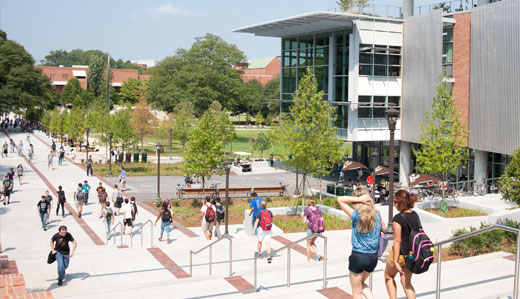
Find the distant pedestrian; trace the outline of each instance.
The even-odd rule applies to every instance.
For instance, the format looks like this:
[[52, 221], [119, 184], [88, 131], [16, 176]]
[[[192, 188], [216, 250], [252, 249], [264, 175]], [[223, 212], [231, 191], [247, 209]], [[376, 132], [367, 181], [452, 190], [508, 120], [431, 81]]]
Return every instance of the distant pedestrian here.
[[80, 183], [79, 182], [78, 187], [74, 193], [74, 197], [76, 201], [76, 211], [78, 215], [79, 218], [81, 218], [82, 211], [85, 199], [85, 195], [83, 191], [82, 184]]
[[202, 229], [204, 233], [207, 240], [211, 240], [212, 238], [212, 232], [213, 228], [216, 218], [216, 210], [215, 206], [211, 204], [211, 198], [208, 196], [205, 197], [205, 202], [201, 208], [201, 213], [200, 218], [202, 225]]
[[87, 170], [87, 176], [89, 176], [89, 172], [91, 177], [93, 174], [92, 164], [93, 164], [92, 156], [90, 154], [86, 162], [87, 163], [87, 167], [86, 172]]
[[130, 200], [130, 204], [132, 205], [132, 221], [135, 222], [136, 216], [138, 212], [137, 208], [136, 199], [133, 195]]
[[124, 168], [125, 167], [121, 167], [121, 172], [119, 178], [120, 185], [120, 189], [123, 193], [126, 189], [126, 172]]
[[37, 210], [39, 214], [42, 226], [42, 228], [45, 232], [47, 229], [47, 222], [49, 211], [49, 206], [45, 195], [42, 195], [40, 201], [38, 201], [37, 206]]
[[29, 142], [30, 144], [30, 134], [28, 131], [26, 139], [28, 144]]
[[7, 158], [8, 156], [8, 145], [7, 140], [3, 145], [2, 157], [3, 157]]
[[161, 231], [160, 236], [157, 240], [162, 241], [163, 234], [166, 229], [167, 240], [167, 244], [170, 244], [170, 229], [172, 218], [173, 213], [169, 207], [168, 202], [164, 201], [162, 204], [162, 209], [158, 216], [157, 217], [154, 226], [156, 225], [159, 219], [161, 219]]
[[10, 182], [9, 177], [10, 176], [6, 175], [4, 180], [2, 184], [3, 192], [3, 204], [5, 205], [10, 203], [10, 195], [12, 191], [13, 185], [11, 181]]
[[19, 164], [17, 168], [17, 173], [19, 180], [19, 184], [22, 185], [22, 180], [24, 173], [24, 169], [22, 165], [23, 164]]
[[253, 230], [251, 235], [253, 236], [256, 229], [258, 228], [257, 238], [258, 242], [257, 247], [258, 245], [258, 250], [255, 254], [261, 257], [262, 253], [262, 246], [264, 242], [266, 244], [267, 254], [268, 255], [267, 262], [271, 263], [272, 259], [271, 254], [271, 246], [270, 241], [272, 233], [272, 225], [273, 215], [271, 211], [267, 209], [265, 201], [261, 201], [261, 210], [257, 214], [254, 225]]
[[63, 146], [61, 146], [58, 154], [58, 159], [59, 159], [58, 163], [60, 166], [63, 165], [63, 160], [65, 155], [65, 151]]
[[87, 180], [85, 180], [82, 186], [84, 194], [85, 194], [85, 200], [84, 204], [87, 205], [88, 205], [89, 194], [91, 187], [88, 183]]
[[223, 238], [222, 237], [222, 235], [220, 231], [220, 225], [223, 220], [224, 222], [225, 216], [225, 212], [223, 207], [221, 203], [221, 200], [218, 196], [215, 201], [216, 214], [215, 229], [215, 236], [219, 239]]
[[23, 142], [20, 140], [18, 147], [18, 156], [20, 156], [21, 158], [23, 151]]
[[[249, 216], [252, 216], [252, 228], [254, 228], [255, 223], [257, 214], [261, 209], [261, 203], [263, 200], [262, 198], [258, 197], [256, 192], [254, 192], [251, 194], [250, 211]], [[256, 233], [256, 231], [253, 232]]]
[[34, 148], [32, 144], [30, 144], [28, 150], [29, 162], [32, 163], [33, 161], [34, 152]]
[[53, 199], [48, 190], [46, 190], [45, 193], [46, 200], [49, 207], [48, 209], [48, 213], [47, 220], [50, 221], [50, 214], [52, 207], [52, 203]]
[[[58, 285], [62, 285], [65, 274], [65, 270], [69, 267], [69, 259], [74, 256], [74, 253], [77, 247], [77, 243], [71, 234], [67, 232], [67, 226], [60, 226], [58, 232], [52, 237], [50, 245], [51, 245], [51, 250], [53, 254], [56, 254], [57, 265], [58, 269]], [[72, 251], [69, 246], [69, 242], [73, 243]]]
[[48, 155], [48, 169], [51, 170], [53, 169], [53, 163], [54, 153], [55, 152], [51, 151], [50, 152]]
[[[317, 233], [319, 234], [323, 233], [325, 227], [324, 226], [323, 214], [321, 210], [316, 206], [314, 200], [309, 200], [309, 207], [305, 211], [303, 217], [303, 221], [307, 226], [307, 238]], [[311, 250], [316, 254], [316, 261], [321, 261], [322, 257], [319, 253], [318, 249], [315, 243], [317, 236], [316, 236], [311, 239], [307, 239], [307, 245], [306, 250], [308, 261], [310, 261], [311, 257]]]
[[56, 153], [56, 147], [57, 149], [56, 144], [54, 139], [53, 137], [51, 148], [54, 154]]
[[10, 145], [11, 153], [14, 153], [15, 151], [15, 143], [11, 137], [10, 140]]
[[121, 211], [123, 214], [123, 224], [124, 222], [123, 230], [123, 234], [125, 234], [125, 230], [126, 226], [130, 226], [130, 232], [129, 234], [131, 235], [133, 230], [132, 215], [133, 211], [133, 207], [130, 203], [128, 198], [124, 198], [124, 204], [121, 209]]
[[58, 199], [56, 211], [56, 217], [57, 215], [58, 217], [60, 206], [62, 211], [62, 215], [63, 219], [65, 217], [64, 214], [65, 212], [64, 205], [66, 201], [65, 193], [62, 189], [62, 186], [59, 186], [58, 189], [57, 193]]
[[270, 166], [273, 167], [274, 167], [274, 156], [272, 152], [269, 157]]
[[10, 169], [7, 175], [8, 175], [9, 179], [11, 182], [13, 188], [14, 190], [14, 179], [15, 173], [13, 168], [10, 168]]
[[114, 207], [116, 210], [116, 214], [114, 215], [120, 215], [120, 210], [122, 206], [123, 200], [121, 193], [118, 188], [118, 185], [116, 184], [115, 183], [114, 188], [115, 188], [112, 193], [112, 202], [114, 203]]
[[110, 202], [106, 202], [106, 204], [102, 209], [101, 213], [100, 218], [102, 218], [105, 226], [107, 236], [107, 240], [110, 240], [110, 231], [111, 227], [114, 223], [114, 216], [112, 208], [110, 206]]
[[71, 149], [70, 154], [69, 154], [72, 161], [74, 163], [76, 156], [76, 152], [75, 154], [74, 149]]

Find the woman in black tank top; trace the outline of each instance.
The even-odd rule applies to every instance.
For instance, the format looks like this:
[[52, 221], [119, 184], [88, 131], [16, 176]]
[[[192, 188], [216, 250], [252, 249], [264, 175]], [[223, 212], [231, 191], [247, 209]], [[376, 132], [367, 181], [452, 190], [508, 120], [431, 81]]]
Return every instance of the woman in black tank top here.
[[394, 279], [398, 272], [400, 275], [401, 283], [407, 299], [416, 299], [415, 290], [411, 283], [412, 272], [405, 266], [405, 260], [410, 250], [411, 245], [409, 240], [411, 229], [408, 225], [407, 221], [412, 225], [416, 225], [419, 221], [419, 217], [415, 212], [411, 210], [418, 199], [417, 194], [411, 194], [405, 190], [401, 190], [395, 193], [394, 199], [395, 207], [400, 213], [394, 216], [392, 223], [394, 234], [394, 244], [386, 265], [385, 272], [385, 281], [388, 294], [390, 299], [397, 299], [397, 287]]

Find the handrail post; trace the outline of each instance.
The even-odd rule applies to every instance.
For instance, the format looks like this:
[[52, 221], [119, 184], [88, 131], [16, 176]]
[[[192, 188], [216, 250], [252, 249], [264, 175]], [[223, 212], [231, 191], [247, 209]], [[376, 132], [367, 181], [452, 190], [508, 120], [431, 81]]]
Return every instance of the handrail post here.
[[123, 226], [120, 221], [121, 226], [120, 224], [120, 231], [121, 241], [120, 243], [122, 247], [123, 245]]
[[290, 271], [291, 273], [290, 266], [290, 247], [291, 246], [287, 247], [287, 287], [290, 287]]
[[130, 235], [131, 239], [131, 246], [129, 247], [133, 248], [133, 235], [134, 237], [133, 231]]
[[516, 238], [517, 236], [516, 249], [515, 265], [514, 284], [514, 289], [513, 298], [518, 298], [518, 291], [519, 275], [519, 271], [520, 251], [520, 235], [517, 231]]
[[324, 255], [323, 272], [323, 289], [327, 288], [326, 287], [327, 269], [327, 238], [328, 237], [324, 236]]
[[254, 257], [254, 291], [257, 292], [257, 255], [255, 252]]
[[212, 245], [210, 245], [209, 250], [209, 273], [211, 276], [212, 272]]
[[440, 291], [441, 267], [442, 250], [442, 246], [440, 243], [437, 247], [437, 264], [436, 283], [436, 299], [440, 299]]
[[233, 276], [232, 275], [232, 240], [233, 239], [229, 238], [229, 267], [229, 277]]
[[190, 250], [190, 277], [192, 277], [192, 260], [193, 252], [194, 251]]
[[369, 285], [371, 292], [373, 289], [373, 272], [371, 272], [369, 276]]
[[151, 244], [150, 248], [153, 248], [153, 226], [151, 223], [150, 227], [151, 233]]

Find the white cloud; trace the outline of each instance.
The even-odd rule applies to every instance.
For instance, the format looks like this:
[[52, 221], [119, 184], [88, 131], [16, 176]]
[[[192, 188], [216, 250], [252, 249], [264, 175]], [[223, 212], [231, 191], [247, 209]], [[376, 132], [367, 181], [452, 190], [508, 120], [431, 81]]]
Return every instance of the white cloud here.
[[154, 8], [149, 11], [153, 14], [160, 15], [168, 15], [189, 16], [199, 16], [201, 15], [197, 12], [186, 9], [184, 9], [174, 6], [171, 4], [166, 4]]

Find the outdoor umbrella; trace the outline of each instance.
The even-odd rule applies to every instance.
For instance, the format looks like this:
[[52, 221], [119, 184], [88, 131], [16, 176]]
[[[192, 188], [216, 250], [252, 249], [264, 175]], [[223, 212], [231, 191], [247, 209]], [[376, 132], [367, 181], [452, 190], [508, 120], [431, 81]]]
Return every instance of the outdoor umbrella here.
[[376, 177], [378, 175], [386, 175], [390, 173], [390, 169], [384, 166], [380, 165], [375, 168], [375, 173]]
[[347, 161], [344, 165], [344, 166], [342, 170], [343, 172], [351, 170], [361, 169], [365, 169], [368, 168], [364, 165], [358, 162], [352, 161]]
[[441, 180], [439, 178], [430, 175], [424, 174], [412, 174], [408, 177], [410, 177], [410, 186], [416, 185], [419, 184], [430, 181], [437, 182]]

